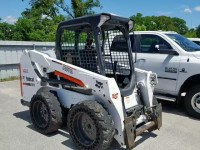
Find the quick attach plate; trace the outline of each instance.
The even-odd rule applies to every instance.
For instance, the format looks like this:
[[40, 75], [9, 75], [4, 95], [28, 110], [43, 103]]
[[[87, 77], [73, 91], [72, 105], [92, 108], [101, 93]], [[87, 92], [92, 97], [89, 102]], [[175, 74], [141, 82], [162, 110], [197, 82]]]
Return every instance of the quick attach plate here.
[[125, 127], [125, 140], [126, 146], [127, 148], [131, 148], [134, 147], [135, 143], [136, 133], [135, 134], [136, 128], [136, 120], [134, 116], [129, 116], [131, 117], [126, 117], [124, 121]]

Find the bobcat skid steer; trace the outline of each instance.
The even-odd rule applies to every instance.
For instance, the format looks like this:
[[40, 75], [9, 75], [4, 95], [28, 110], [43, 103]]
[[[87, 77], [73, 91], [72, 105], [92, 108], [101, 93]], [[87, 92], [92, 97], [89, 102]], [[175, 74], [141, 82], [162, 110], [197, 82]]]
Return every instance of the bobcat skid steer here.
[[[133, 28], [134, 24], [132, 20], [109, 14], [103, 13], [101, 14], [78, 18], [60, 23], [58, 27], [56, 41], [56, 58], [49, 55], [34, 50], [28, 51], [24, 51], [20, 63], [22, 104], [30, 107], [30, 113], [33, 124], [38, 131], [44, 134], [48, 134], [57, 130], [65, 124], [75, 144], [81, 149], [92, 150], [94, 149], [103, 150], [108, 148], [114, 138], [122, 147], [130, 148], [134, 147], [135, 142], [135, 138], [146, 130], [151, 131], [158, 129], [162, 126], [162, 109], [153, 96], [154, 87], [157, 83], [157, 77], [155, 73], [134, 68], [134, 57], [132, 56], [131, 45], [129, 37], [129, 31]], [[119, 41], [112, 42], [109, 35], [115, 36], [121, 35]]]

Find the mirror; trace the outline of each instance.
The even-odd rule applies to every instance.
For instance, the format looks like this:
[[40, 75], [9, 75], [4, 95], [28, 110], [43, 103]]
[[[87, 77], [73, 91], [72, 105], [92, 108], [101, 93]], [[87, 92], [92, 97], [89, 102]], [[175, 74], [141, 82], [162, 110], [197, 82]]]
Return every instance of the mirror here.
[[155, 47], [158, 51], [159, 49], [159, 45], [155, 45]]
[[173, 49], [169, 49], [167, 46], [162, 44], [163, 45], [157, 45], [159, 44], [155, 45], [155, 47], [158, 52], [158, 53], [163, 54], [175, 55], [179, 55], [178, 52]]

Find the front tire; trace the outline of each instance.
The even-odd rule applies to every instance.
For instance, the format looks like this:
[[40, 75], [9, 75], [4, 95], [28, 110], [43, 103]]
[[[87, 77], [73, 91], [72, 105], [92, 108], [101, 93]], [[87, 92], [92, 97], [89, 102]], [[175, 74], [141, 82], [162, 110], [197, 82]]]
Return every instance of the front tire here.
[[62, 124], [62, 111], [59, 100], [58, 99], [55, 94], [55, 93], [49, 91], [45, 91], [38, 95], [34, 95], [31, 101], [30, 106], [30, 113], [33, 124], [38, 131], [44, 134], [46, 134], [54, 132], [61, 128]]
[[200, 85], [196, 85], [198, 86], [191, 87], [187, 92], [185, 99], [185, 107], [188, 113], [193, 116], [200, 119]]
[[114, 135], [114, 123], [111, 117], [108, 113], [102, 106], [102, 105], [95, 101], [84, 101], [77, 104], [70, 109], [68, 116], [68, 120], [67, 124], [68, 126], [69, 132], [74, 142], [80, 149], [89, 150], [103, 150], [107, 149], [110, 145], [113, 139]]

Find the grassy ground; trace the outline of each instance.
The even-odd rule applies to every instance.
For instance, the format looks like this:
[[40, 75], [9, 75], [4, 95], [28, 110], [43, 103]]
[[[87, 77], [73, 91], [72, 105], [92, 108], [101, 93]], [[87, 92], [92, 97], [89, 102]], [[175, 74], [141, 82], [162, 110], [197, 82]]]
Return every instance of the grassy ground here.
[[2, 79], [0, 79], [0, 82], [10, 81], [15, 80], [19, 80], [21, 78], [18, 76], [13, 76], [8, 78]]

